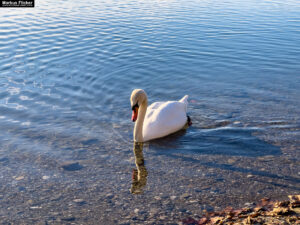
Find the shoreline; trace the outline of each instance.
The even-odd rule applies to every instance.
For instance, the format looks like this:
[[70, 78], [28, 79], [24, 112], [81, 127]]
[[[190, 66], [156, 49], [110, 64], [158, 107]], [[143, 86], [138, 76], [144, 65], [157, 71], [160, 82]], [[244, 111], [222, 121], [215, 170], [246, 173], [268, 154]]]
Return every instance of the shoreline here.
[[239, 224], [300, 224], [300, 195], [288, 195], [289, 200], [279, 201], [274, 201], [268, 198], [263, 198], [259, 203], [255, 203], [251, 206], [239, 209], [234, 209], [231, 207], [226, 207], [223, 211], [209, 212], [205, 212], [205, 215], [198, 220], [191, 218], [182, 221], [181, 224], [186, 225], [190, 225], [197, 224], [201, 225], [208, 224], [206, 225], [221, 224], [228, 224], [232, 225]]

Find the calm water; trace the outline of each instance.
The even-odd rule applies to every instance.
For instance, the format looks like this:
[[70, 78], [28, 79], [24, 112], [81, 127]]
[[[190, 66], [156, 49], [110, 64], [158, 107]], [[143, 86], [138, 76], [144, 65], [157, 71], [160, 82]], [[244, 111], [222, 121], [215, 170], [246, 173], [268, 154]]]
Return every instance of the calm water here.
[[[231, 205], [237, 207], [256, 201], [265, 196], [280, 199], [288, 194], [299, 193], [300, 108], [300, 6], [298, 1], [235, 0], [207, 1], [194, 0], [182, 1], [177, 0], [163, 1], [138, 0], [110, 1], [59, 1], [41, 0], [36, 2], [36, 8], [10, 9], [0, 9], [0, 202], [0, 220], [4, 223], [80, 223], [91, 224], [100, 222], [108, 224], [125, 223], [175, 223], [190, 216], [196, 218], [205, 210], [216, 210]], [[144, 88], [148, 95], [149, 102], [179, 99], [186, 94], [190, 96], [188, 109], [194, 125], [187, 130], [134, 148], [132, 141], [133, 124], [130, 120], [131, 116], [129, 97], [133, 88]]]

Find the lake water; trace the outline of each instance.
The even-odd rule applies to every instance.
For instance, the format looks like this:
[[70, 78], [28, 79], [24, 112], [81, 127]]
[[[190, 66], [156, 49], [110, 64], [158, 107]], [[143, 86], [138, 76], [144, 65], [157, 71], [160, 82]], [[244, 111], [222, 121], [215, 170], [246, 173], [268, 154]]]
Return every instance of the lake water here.
[[[92, 1], [61, 1], [37, 0], [34, 8], [0, 8], [0, 206], [0, 219], [3, 223], [30, 224], [80, 223], [85, 224], [176, 223], [188, 217], [198, 218], [206, 210], [217, 210], [228, 206], [241, 207], [265, 197], [281, 199], [290, 194], [299, 194], [300, 186], [300, 97], [300, 6], [297, 0], [246, 0], [193, 0], [181, 1], [177, 0], [161, 1], [156, 0]], [[180, 99], [186, 94], [190, 95], [188, 109], [193, 125], [188, 129], [165, 138], [134, 147], [132, 140], [133, 126], [129, 98], [133, 88], [143, 88], [148, 94], [149, 102]]]

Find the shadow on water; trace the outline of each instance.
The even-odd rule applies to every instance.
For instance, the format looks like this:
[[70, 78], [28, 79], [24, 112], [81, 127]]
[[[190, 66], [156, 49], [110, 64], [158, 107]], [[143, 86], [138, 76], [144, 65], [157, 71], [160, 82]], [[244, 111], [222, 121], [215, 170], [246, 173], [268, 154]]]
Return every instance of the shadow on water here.
[[151, 148], [158, 154], [178, 153], [199, 154], [219, 155], [252, 157], [256, 157], [268, 155], [282, 155], [279, 147], [272, 145], [252, 135], [252, 133], [256, 131], [255, 129], [244, 128], [238, 127], [234, 128], [210, 129], [204, 129], [200, 130], [192, 127], [187, 130], [182, 130], [167, 137], [156, 140], [150, 141]]
[[147, 178], [148, 174], [147, 170], [145, 166], [145, 163], [143, 155], [143, 143], [139, 143], [135, 142], [134, 144], [134, 148], [133, 148], [135, 159], [136, 169], [133, 169], [132, 176], [132, 183], [131, 188], [130, 190], [132, 194], [142, 194], [143, 192], [143, 190], [147, 183]]
[[[245, 174], [251, 174], [268, 178], [285, 180], [294, 183], [299, 183], [300, 179], [289, 176], [283, 176], [265, 171], [256, 170], [255, 168], [244, 168], [222, 163], [202, 161], [192, 157], [196, 154], [202, 155], [220, 155], [229, 156], [252, 157], [255, 161], [255, 157], [259, 157], [268, 155], [279, 156], [281, 155], [280, 148], [265, 142], [252, 135], [255, 130], [253, 129], [238, 128], [216, 129], [211, 129], [195, 132], [195, 128], [190, 127], [189, 130], [182, 130], [167, 137], [151, 141], [149, 144], [151, 149], [155, 152], [156, 155], [165, 155], [165, 156], [193, 163], [197, 163], [208, 168], [216, 168], [227, 171], [238, 172]], [[279, 184], [273, 181], [270, 184], [277, 186], [286, 187], [285, 185]], [[295, 187], [296, 190], [300, 190], [299, 188]], [[192, 146], [187, 143], [193, 143]], [[182, 155], [183, 152], [186, 155]]]
[[[296, 178], [297, 177], [288, 176], [284, 175], [284, 176], [264, 171], [255, 170], [254, 168], [243, 168], [231, 165], [221, 163], [211, 162], [204, 162], [191, 157], [185, 156], [180, 156], [172, 154], [165, 154], [170, 157], [175, 158], [180, 158], [181, 160], [200, 164], [203, 166], [210, 168], [217, 168], [223, 170], [235, 172], [239, 172], [245, 174], [250, 174], [262, 177], [284, 180], [297, 184], [300, 182], [300, 179]], [[286, 187], [290, 187], [287, 185], [278, 184], [274, 182], [269, 182], [263, 181], [266, 183], [271, 184], [277, 186]], [[296, 187], [292, 187], [296, 190], [300, 190], [300, 188]]]

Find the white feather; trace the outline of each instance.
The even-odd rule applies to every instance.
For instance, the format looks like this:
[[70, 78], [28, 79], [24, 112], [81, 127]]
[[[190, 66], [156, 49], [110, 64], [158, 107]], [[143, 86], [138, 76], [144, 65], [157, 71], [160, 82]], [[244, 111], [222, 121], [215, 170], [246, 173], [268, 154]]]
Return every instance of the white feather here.
[[186, 94], [182, 99], [178, 101], [156, 102], [147, 107], [146, 113], [143, 126], [143, 137], [144, 141], [146, 141], [166, 136], [179, 130], [183, 128], [187, 121], [187, 114], [186, 116], [188, 102], [187, 101], [188, 96]]

